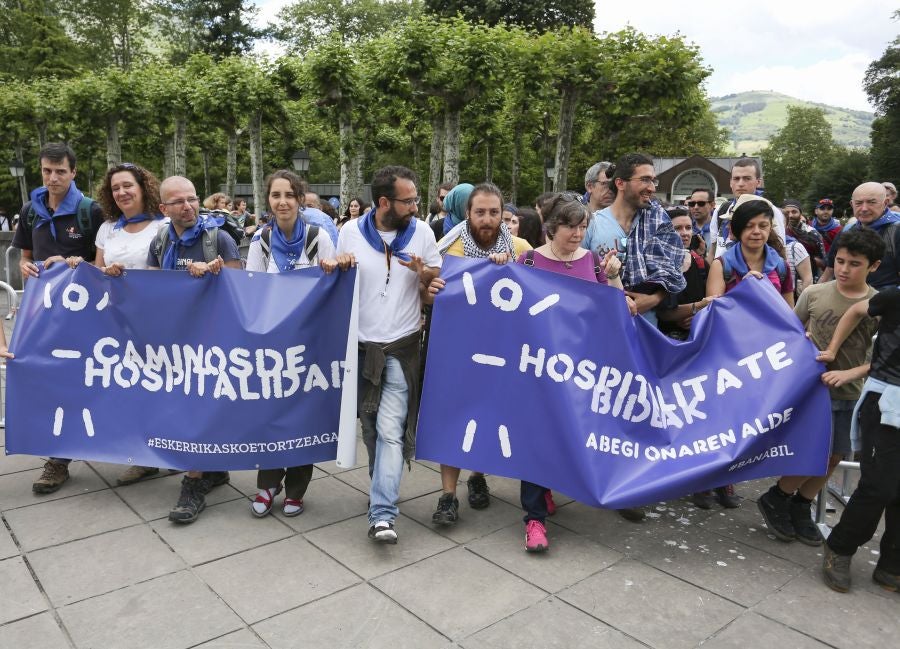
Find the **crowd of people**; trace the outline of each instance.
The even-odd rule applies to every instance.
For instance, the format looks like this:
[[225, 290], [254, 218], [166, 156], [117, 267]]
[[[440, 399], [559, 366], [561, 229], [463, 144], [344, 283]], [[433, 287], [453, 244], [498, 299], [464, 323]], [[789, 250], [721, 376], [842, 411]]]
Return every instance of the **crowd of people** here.
[[[585, 174], [585, 192], [542, 193], [532, 210], [506, 203], [502, 191], [492, 183], [442, 185], [428, 219], [419, 218], [419, 181], [412, 170], [398, 165], [377, 169], [371, 183], [372, 205], [354, 197], [343, 211], [314, 195], [292, 171], [276, 170], [266, 179], [267, 219], [253, 220], [244, 203], [216, 193], [204, 201], [204, 211], [191, 180], [176, 175], [161, 181], [139, 164], [122, 163], [107, 170], [95, 202], [77, 189], [75, 153], [65, 144], [47, 144], [39, 153], [43, 183], [22, 208], [12, 244], [21, 250], [21, 273], [27, 280], [56, 263], [91, 263], [111, 277], [131, 268], [183, 271], [196, 278], [228, 268], [277, 274], [318, 265], [328, 274], [357, 267], [359, 295], [359, 416], [371, 480], [367, 535], [377, 543], [396, 543], [399, 491], [404, 464], [413, 458], [430, 306], [446, 284], [440, 276], [443, 255], [521, 264], [617, 289], [633, 317], [642, 317], [673, 340], [688, 340], [695, 314], [743, 281], [770, 282], [776, 290], [772, 299], [795, 311], [827, 364], [821, 379], [831, 390], [832, 430], [809, 433], [831, 437], [831, 456], [821, 476], [782, 476], [756, 503], [769, 530], [778, 540], [825, 546], [823, 580], [836, 591], [849, 589], [851, 555], [872, 537], [883, 513], [886, 525], [873, 578], [888, 590], [900, 590], [900, 218], [893, 210], [897, 192], [890, 183], [866, 182], [855, 188], [851, 200], [853, 218], [845, 225], [834, 219], [832, 199], [822, 198], [808, 220], [799, 201], [787, 199], [778, 207], [761, 195], [761, 173], [757, 159], [740, 157], [731, 169], [731, 197], [721, 205], [710, 189], [696, 188], [682, 205], [666, 206], [655, 196], [659, 184], [652, 159], [639, 153], [591, 166]], [[838, 463], [860, 449], [861, 481], [826, 542], [812, 518], [810, 504]], [[250, 512], [259, 518], [270, 514], [281, 491], [284, 516], [301, 515], [313, 466], [259, 470]], [[551, 490], [523, 480], [520, 489], [527, 552], [544, 552], [550, 548], [545, 519], [557, 510]], [[201, 515], [210, 490], [229, 481], [228, 471], [187, 471], [169, 518], [173, 523], [193, 523]], [[461, 518], [457, 490], [461, 467], [440, 466], [441, 493], [431, 520], [436, 525], [451, 526]], [[32, 488], [35, 494], [55, 493], [68, 479], [68, 458], [50, 458]], [[687, 495], [698, 508], [741, 506], [735, 485], [722, 485], [711, 491]], [[466, 481], [469, 507], [482, 510], [491, 504], [488, 476], [473, 470]], [[227, 227], [229, 215], [252, 237], [245, 263]], [[118, 484], [130, 484], [158, 473], [160, 468], [132, 466], [119, 475]], [[645, 519], [642, 507], [618, 510], [630, 522]], [[13, 357], [0, 339], [0, 356]]]

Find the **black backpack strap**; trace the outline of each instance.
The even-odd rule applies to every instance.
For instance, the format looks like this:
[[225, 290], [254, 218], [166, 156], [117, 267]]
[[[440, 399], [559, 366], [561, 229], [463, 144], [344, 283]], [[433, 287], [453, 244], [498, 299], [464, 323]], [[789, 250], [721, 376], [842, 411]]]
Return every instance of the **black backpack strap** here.
[[602, 283], [601, 280], [601, 259], [599, 253], [595, 250], [591, 250], [594, 266], [594, 273], [597, 279], [598, 283]]
[[318, 251], [319, 243], [318, 239], [320, 231], [319, 225], [309, 225], [307, 231], [306, 239], [304, 248], [305, 250], [308, 262], [312, 266], [317, 265], [318, 259]]
[[534, 249], [530, 249], [525, 252], [525, 259], [524, 264], [528, 266], [534, 266]]
[[166, 249], [169, 243], [169, 227], [160, 227], [160, 228], [154, 240], [154, 251], [160, 268], [162, 268], [163, 258]]
[[218, 258], [218, 244], [217, 246], [219, 228], [215, 227], [209, 229], [205, 229], [202, 234], [202, 246], [206, 263], [210, 263]]
[[28, 229], [33, 229], [35, 219], [37, 215], [35, 210], [33, 208], [31, 199], [23, 204], [19, 220], [24, 222]]
[[260, 245], [262, 253], [264, 257], [264, 267], [267, 272], [271, 254], [271, 228], [267, 226], [264, 226], [260, 234]]

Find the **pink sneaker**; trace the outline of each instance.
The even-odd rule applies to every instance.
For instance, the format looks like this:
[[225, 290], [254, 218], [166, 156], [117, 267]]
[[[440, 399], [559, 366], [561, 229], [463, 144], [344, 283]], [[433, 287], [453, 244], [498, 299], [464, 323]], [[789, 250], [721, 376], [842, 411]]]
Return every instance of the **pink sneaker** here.
[[545, 493], [545, 500], [547, 512], [548, 516], [552, 516], [556, 514], [557, 508], [553, 498], [552, 491], [548, 489]]
[[526, 523], [525, 547], [527, 552], [545, 552], [549, 547], [549, 543], [546, 534], [546, 528], [542, 522], [535, 520], [531, 520]]

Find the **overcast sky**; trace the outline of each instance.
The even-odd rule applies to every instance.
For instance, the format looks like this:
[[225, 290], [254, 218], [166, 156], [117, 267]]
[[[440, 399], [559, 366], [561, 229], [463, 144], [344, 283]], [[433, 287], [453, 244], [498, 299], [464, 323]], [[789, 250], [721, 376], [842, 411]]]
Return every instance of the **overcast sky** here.
[[[881, 55], [900, 30], [900, 22], [891, 20], [892, 13], [900, 7], [900, 0], [747, 0], [735, 3], [718, 0], [693, 0], [686, 2], [667, 0], [637, 0], [633, 3], [595, 0], [596, 11], [595, 26], [596, 31], [616, 31], [629, 24], [648, 34], [679, 34], [700, 47], [702, 59], [714, 71], [705, 84], [708, 94], [714, 96], [752, 90], [772, 90], [803, 99], [862, 110], [872, 110], [861, 87], [866, 67]], [[291, 0], [256, 0], [262, 23], [273, 20], [279, 9]]]

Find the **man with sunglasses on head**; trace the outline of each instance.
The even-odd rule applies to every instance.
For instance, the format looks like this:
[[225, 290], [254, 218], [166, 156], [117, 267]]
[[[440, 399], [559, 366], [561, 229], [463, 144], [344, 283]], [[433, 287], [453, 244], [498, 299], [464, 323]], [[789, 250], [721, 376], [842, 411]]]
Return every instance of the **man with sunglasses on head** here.
[[[102, 209], [98, 203], [84, 196], [75, 184], [76, 158], [72, 149], [64, 143], [49, 143], [40, 149], [39, 160], [43, 185], [31, 192], [30, 200], [22, 206], [12, 245], [21, 251], [20, 269], [23, 281], [40, 274], [39, 262], [46, 268], [69, 257], [79, 257], [92, 261], [95, 257], [94, 241], [97, 231], [104, 220]], [[57, 491], [69, 478], [69, 459], [51, 457], [45, 464], [41, 476], [31, 485], [35, 494], [48, 494]]]
[[[617, 250], [622, 264], [621, 277], [626, 294], [634, 300], [638, 313], [655, 326], [657, 325], [656, 307], [670, 296], [675, 296], [686, 288], [686, 281], [681, 269], [684, 256], [683, 244], [669, 217], [655, 197], [655, 191], [659, 185], [652, 159], [642, 154], [632, 153], [624, 156], [604, 171], [611, 179], [610, 190], [614, 198], [612, 204], [594, 214], [581, 246], [604, 256], [609, 250]], [[633, 522], [641, 521], [646, 515], [639, 507], [617, 510], [622, 517]]]
[[[208, 273], [218, 274], [223, 267], [240, 269], [242, 265], [237, 246], [233, 238], [223, 230], [218, 228], [212, 218], [200, 214], [200, 202], [192, 181], [180, 176], [170, 176], [160, 184], [160, 212], [169, 219], [169, 224], [161, 226], [148, 251], [147, 266], [152, 270], [187, 271], [192, 277], [201, 277]], [[189, 524], [195, 521], [206, 506], [205, 497], [213, 488], [227, 483], [230, 478], [228, 471], [187, 471], [183, 477], [179, 499], [167, 516], [172, 523]]]
[[421, 302], [420, 285], [426, 288], [439, 273], [441, 262], [433, 231], [416, 217], [419, 203], [416, 174], [406, 167], [389, 165], [375, 172], [371, 185], [373, 207], [365, 214], [346, 223], [340, 231], [337, 249], [339, 254], [353, 254], [358, 267], [359, 361], [358, 415], [367, 452], [371, 483], [368, 516], [368, 537], [378, 543], [396, 544], [398, 538], [394, 523], [399, 512], [397, 505], [403, 465], [414, 457], [419, 394]]

